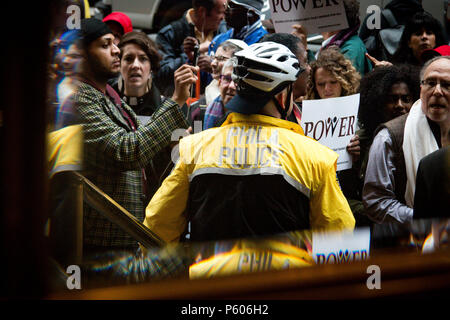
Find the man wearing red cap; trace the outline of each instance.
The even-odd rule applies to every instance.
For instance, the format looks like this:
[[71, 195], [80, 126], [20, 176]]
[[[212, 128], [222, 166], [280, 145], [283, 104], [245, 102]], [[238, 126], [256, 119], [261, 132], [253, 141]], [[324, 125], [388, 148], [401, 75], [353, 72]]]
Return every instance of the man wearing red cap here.
[[122, 36], [127, 33], [133, 30], [131, 19], [125, 14], [121, 12], [113, 12], [106, 16], [103, 20], [106, 24], [111, 30], [115, 38], [113, 44], [118, 45]]

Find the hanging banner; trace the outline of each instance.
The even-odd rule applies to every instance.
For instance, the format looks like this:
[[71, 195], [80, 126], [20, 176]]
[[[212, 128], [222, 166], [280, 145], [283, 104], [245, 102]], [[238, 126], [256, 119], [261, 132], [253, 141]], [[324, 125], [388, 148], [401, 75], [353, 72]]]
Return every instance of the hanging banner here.
[[328, 32], [346, 29], [348, 26], [345, 10], [342, 0], [270, 0], [271, 16], [276, 33], [292, 33], [292, 25], [299, 24], [305, 27], [309, 34]]
[[351, 138], [355, 135], [360, 97], [358, 94], [336, 98], [309, 100], [304, 100], [302, 104], [302, 112], [301, 127], [303, 128], [305, 135], [314, 139], [338, 153], [339, 157], [337, 163], [337, 171], [349, 169], [352, 167], [352, 159], [346, 148], [349, 143]]

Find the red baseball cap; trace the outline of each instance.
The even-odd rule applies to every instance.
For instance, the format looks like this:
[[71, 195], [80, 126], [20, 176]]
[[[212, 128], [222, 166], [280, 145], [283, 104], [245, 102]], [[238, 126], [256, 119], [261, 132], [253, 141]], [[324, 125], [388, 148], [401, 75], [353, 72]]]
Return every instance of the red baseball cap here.
[[112, 12], [112, 13], [106, 16], [103, 20], [103, 22], [112, 21], [119, 23], [122, 27], [124, 34], [125, 34], [133, 30], [131, 19], [130, 20], [129, 16], [121, 12]]
[[424, 63], [434, 57], [439, 56], [450, 56], [450, 46], [448, 45], [444, 45], [437, 47], [438, 48], [424, 50], [421, 55], [421, 58]]

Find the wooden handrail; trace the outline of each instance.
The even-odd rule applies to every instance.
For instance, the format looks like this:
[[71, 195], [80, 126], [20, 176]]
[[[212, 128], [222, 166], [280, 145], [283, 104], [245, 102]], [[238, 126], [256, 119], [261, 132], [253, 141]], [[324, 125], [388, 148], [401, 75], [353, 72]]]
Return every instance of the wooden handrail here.
[[149, 248], [154, 247], [161, 247], [165, 245], [165, 241], [160, 238], [129, 212], [96, 186], [88, 179], [81, 174], [74, 171], [73, 173], [78, 180], [82, 183], [83, 189], [83, 201], [96, 210], [113, 223], [114, 223], [145, 247]]

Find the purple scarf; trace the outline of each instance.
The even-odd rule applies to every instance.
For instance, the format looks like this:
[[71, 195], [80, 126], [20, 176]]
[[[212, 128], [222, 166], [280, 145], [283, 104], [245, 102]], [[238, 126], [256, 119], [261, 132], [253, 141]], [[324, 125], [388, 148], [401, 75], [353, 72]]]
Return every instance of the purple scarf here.
[[348, 28], [340, 31], [339, 32], [325, 47], [321, 48], [324, 49], [328, 48], [332, 46], [336, 46], [340, 48], [348, 39], [357, 33], [360, 25], [358, 24], [352, 28]]

